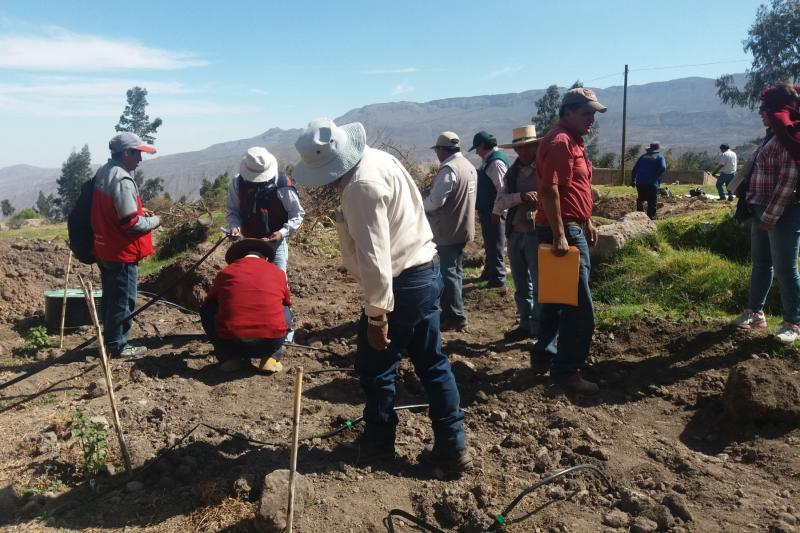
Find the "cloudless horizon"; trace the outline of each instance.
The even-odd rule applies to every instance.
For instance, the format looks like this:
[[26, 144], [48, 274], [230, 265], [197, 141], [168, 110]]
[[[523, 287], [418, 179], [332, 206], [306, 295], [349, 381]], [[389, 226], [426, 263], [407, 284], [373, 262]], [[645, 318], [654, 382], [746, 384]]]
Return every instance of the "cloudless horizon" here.
[[0, 168], [17, 164], [58, 168], [72, 151], [88, 144], [95, 164], [108, 158], [107, 143], [125, 106], [125, 91], [136, 84], [148, 89], [148, 115], [164, 119], [155, 143], [161, 155], [204, 149], [212, 144], [255, 136], [271, 128], [300, 128], [319, 116], [336, 117], [364, 105], [402, 100], [420, 102], [447, 98], [518, 92], [582, 80], [588, 87], [622, 86], [624, 64], [630, 65], [629, 86], [693, 76], [712, 78], [748, 69], [751, 58], [741, 48], [761, 0], [708, 1], [677, 0], [668, 4], [575, 0], [567, 4], [506, 0], [489, 3], [466, 0], [449, 7], [421, 1], [386, 3], [353, 0], [336, 4], [301, 0], [291, 2], [235, 1], [225, 5], [217, 2], [177, 0], [158, 4], [113, 4], [91, 0], [77, 2], [0, 0], [0, 123], [3, 129]]

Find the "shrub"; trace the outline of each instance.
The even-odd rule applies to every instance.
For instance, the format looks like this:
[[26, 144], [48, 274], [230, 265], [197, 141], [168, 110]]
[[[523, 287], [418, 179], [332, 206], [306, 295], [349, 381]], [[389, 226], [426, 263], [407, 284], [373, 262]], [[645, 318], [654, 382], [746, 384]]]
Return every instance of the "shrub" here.
[[47, 330], [45, 326], [37, 326], [30, 329], [26, 335], [25, 339], [29, 348], [34, 351], [50, 346]]
[[84, 471], [88, 477], [97, 475], [105, 465], [108, 451], [107, 444], [107, 429], [105, 425], [101, 423], [94, 422], [84, 413], [77, 409], [72, 415], [71, 420], [70, 435], [74, 438], [78, 439], [82, 449], [84, 460]]

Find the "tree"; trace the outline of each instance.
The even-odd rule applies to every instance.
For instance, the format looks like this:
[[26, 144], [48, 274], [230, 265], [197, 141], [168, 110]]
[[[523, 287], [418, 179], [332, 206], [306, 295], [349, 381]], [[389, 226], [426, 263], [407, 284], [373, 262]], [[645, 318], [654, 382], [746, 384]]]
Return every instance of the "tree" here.
[[143, 140], [149, 144], [154, 144], [156, 130], [162, 125], [163, 121], [158, 117], [150, 123], [149, 117], [146, 113], [146, 108], [148, 104], [146, 97], [148, 93], [146, 89], [136, 86], [128, 90], [126, 94], [127, 98], [127, 105], [115, 128], [116, 132], [131, 132], [140, 136]]
[[64, 216], [68, 215], [80, 194], [80, 190], [81, 186], [84, 182], [92, 177], [91, 158], [88, 145], [84, 145], [80, 152], [73, 151], [68, 158], [62, 165], [61, 175], [57, 180], [61, 211]]
[[165, 190], [163, 186], [164, 182], [162, 178], [151, 178], [146, 180], [140, 188], [141, 201], [146, 203], [155, 198]]
[[59, 199], [52, 194], [45, 196], [43, 192], [40, 189], [35, 206], [36, 211], [43, 217], [50, 222], [58, 222], [62, 217], [62, 212], [60, 208], [60, 204]]
[[755, 20], [748, 31], [748, 36], [743, 42], [743, 50], [752, 54], [753, 58], [750, 68], [746, 70], [744, 88], [735, 87], [732, 75], [723, 75], [715, 81], [718, 95], [724, 103], [753, 109], [759, 104], [758, 93], [767, 85], [782, 81], [797, 82], [800, 78], [800, 0], [772, 0], [770, 5], [762, 4], [758, 9]]
[[626, 164], [636, 160], [637, 159], [642, 148], [642, 144], [637, 144], [631, 146], [626, 149], [625, 156], [625, 160]]
[[549, 129], [558, 121], [558, 112], [560, 105], [560, 95], [557, 85], [551, 85], [546, 90], [544, 95], [535, 102], [536, 108], [536, 115], [532, 117], [532, 121], [537, 130], [537, 135], [541, 137], [546, 134]]
[[227, 172], [215, 177], [213, 182], [204, 178], [201, 184], [199, 194], [209, 209], [218, 208], [224, 204], [230, 183], [230, 177]]
[[15, 208], [8, 199], [3, 199], [0, 203], [0, 210], [5, 218], [12, 215], [16, 210]]
[[596, 164], [593, 160], [593, 163], [599, 168], [614, 168], [615, 166], [616, 154], [611, 152], [607, 152], [597, 159]]

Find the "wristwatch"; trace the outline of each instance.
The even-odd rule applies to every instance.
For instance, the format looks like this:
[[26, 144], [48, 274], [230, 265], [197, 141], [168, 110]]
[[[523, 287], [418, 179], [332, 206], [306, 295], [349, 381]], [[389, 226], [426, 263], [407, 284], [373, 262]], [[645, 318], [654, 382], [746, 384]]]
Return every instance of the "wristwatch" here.
[[370, 317], [366, 317], [368, 318], [368, 325], [373, 326], [381, 327], [387, 324], [388, 324], [388, 319], [379, 319]]

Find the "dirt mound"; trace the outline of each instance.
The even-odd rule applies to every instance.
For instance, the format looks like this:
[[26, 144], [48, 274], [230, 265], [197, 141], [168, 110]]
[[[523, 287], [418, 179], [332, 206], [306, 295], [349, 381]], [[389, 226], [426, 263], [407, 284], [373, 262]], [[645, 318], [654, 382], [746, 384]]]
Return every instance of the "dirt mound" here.
[[754, 359], [737, 364], [731, 370], [726, 384], [723, 401], [726, 413], [736, 420], [744, 422], [763, 423], [771, 422], [780, 423], [800, 423], [800, 373], [787, 371], [785, 362], [772, 360]]
[[[675, 197], [669, 198], [659, 196], [657, 217], [675, 216], [701, 210], [719, 208], [728, 205], [723, 202], [717, 202], [706, 197]], [[593, 215], [608, 219], [619, 220], [626, 214], [636, 210], [636, 195], [631, 196], [611, 197], [602, 197], [594, 204]]]

